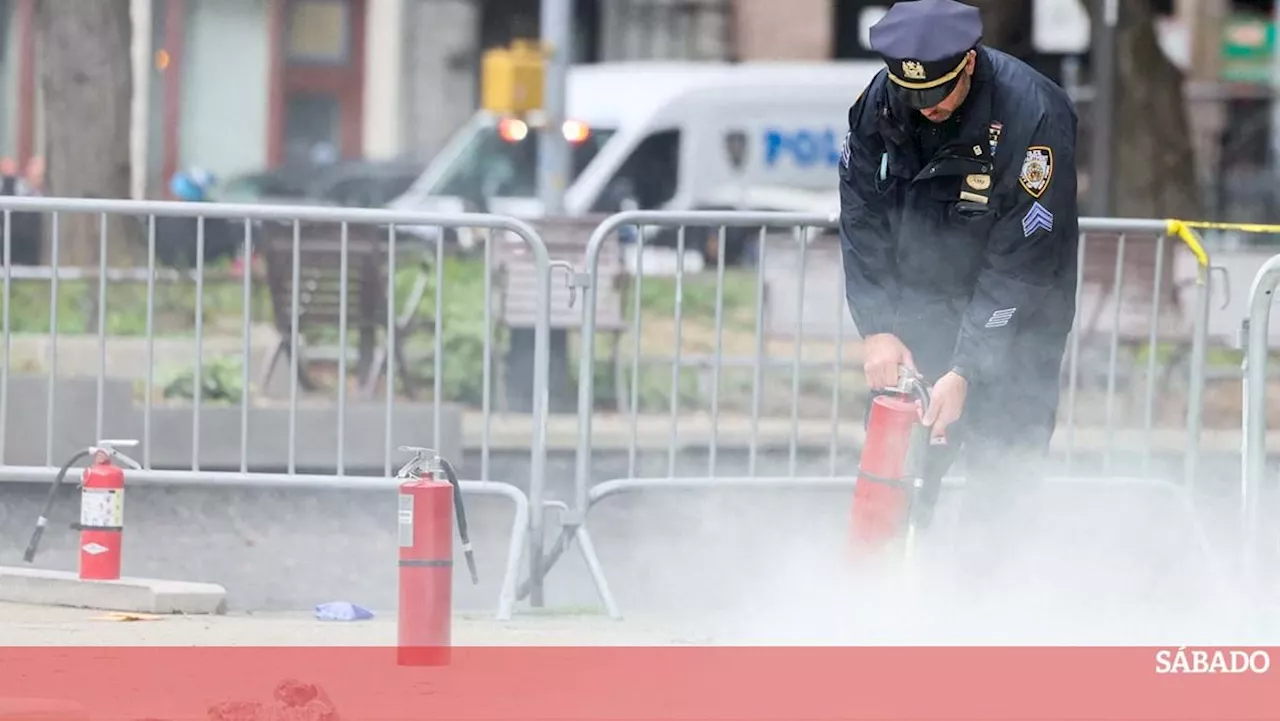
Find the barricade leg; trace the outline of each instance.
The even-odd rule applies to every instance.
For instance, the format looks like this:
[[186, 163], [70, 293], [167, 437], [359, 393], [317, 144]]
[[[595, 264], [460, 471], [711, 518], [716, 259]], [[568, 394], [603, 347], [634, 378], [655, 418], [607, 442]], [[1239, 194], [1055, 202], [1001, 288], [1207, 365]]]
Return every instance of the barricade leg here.
[[[620, 618], [621, 614], [610, 588], [590, 534], [586, 528], [585, 517], [571, 512], [567, 504], [557, 501], [547, 501], [544, 506], [557, 509], [561, 515], [561, 531], [542, 563], [544, 574], [550, 570], [572, 544], [576, 543], [596, 587], [600, 599], [611, 618]], [[519, 601], [530, 595], [533, 585], [530, 579], [526, 579], [520, 586], [515, 595]]]

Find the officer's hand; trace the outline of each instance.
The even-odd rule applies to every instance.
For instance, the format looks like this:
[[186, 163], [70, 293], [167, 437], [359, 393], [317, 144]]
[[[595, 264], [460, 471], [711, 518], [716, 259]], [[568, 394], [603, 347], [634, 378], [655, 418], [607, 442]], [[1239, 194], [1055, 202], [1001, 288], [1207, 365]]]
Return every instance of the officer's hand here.
[[931, 439], [945, 442], [947, 427], [960, 419], [967, 395], [968, 381], [952, 371], [942, 376], [932, 388], [929, 407], [922, 420], [923, 424], [931, 428]]
[[864, 371], [868, 383], [873, 391], [898, 385], [899, 365], [904, 365], [915, 371], [914, 361], [908, 348], [895, 335], [888, 333], [872, 334], [864, 339]]

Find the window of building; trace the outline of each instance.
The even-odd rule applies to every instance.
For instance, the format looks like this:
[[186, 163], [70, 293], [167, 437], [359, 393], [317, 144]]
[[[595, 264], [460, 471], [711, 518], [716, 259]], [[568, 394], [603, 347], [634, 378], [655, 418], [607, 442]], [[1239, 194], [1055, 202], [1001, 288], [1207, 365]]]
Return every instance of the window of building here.
[[346, 63], [349, 55], [351, 14], [348, 0], [290, 0], [286, 26], [286, 51], [289, 61], [309, 63]]
[[325, 93], [307, 93], [300, 92], [290, 94], [286, 100], [286, 111], [284, 131], [285, 155], [287, 162], [315, 165], [328, 165], [339, 159], [341, 147], [340, 102], [334, 95]]

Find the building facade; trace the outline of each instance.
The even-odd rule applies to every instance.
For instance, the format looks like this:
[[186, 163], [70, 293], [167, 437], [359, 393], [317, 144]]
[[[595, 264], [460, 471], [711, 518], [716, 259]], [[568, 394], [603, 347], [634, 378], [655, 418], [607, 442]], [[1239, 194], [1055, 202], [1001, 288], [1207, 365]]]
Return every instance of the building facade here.
[[[343, 159], [429, 158], [474, 110], [478, 97], [480, 57], [484, 49], [537, 34], [538, 2], [522, 0], [133, 0], [134, 117], [133, 149], [136, 197], [163, 197], [169, 180], [177, 170], [199, 165], [222, 179], [276, 168], [286, 163]], [[575, 58], [585, 61], [656, 58], [727, 59], [729, 0], [576, 0], [575, 13], [578, 22]], [[0, 0], [0, 157], [23, 168], [39, 152], [41, 137], [38, 55], [31, 22], [35, 0]]]

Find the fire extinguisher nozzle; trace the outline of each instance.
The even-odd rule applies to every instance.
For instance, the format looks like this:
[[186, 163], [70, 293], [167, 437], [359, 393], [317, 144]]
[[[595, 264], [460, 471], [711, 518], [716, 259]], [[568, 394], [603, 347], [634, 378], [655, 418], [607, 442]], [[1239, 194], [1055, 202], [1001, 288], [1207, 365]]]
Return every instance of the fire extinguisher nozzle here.
[[45, 526], [40, 524], [35, 530], [27, 548], [24, 553], [24, 562], [29, 563], [33, 562], [37, 548], [43, 534]]
[[473, 553], [469, 549], [465, 553], [466, 559], [473, 585], [478, 585], [478, 575]]

